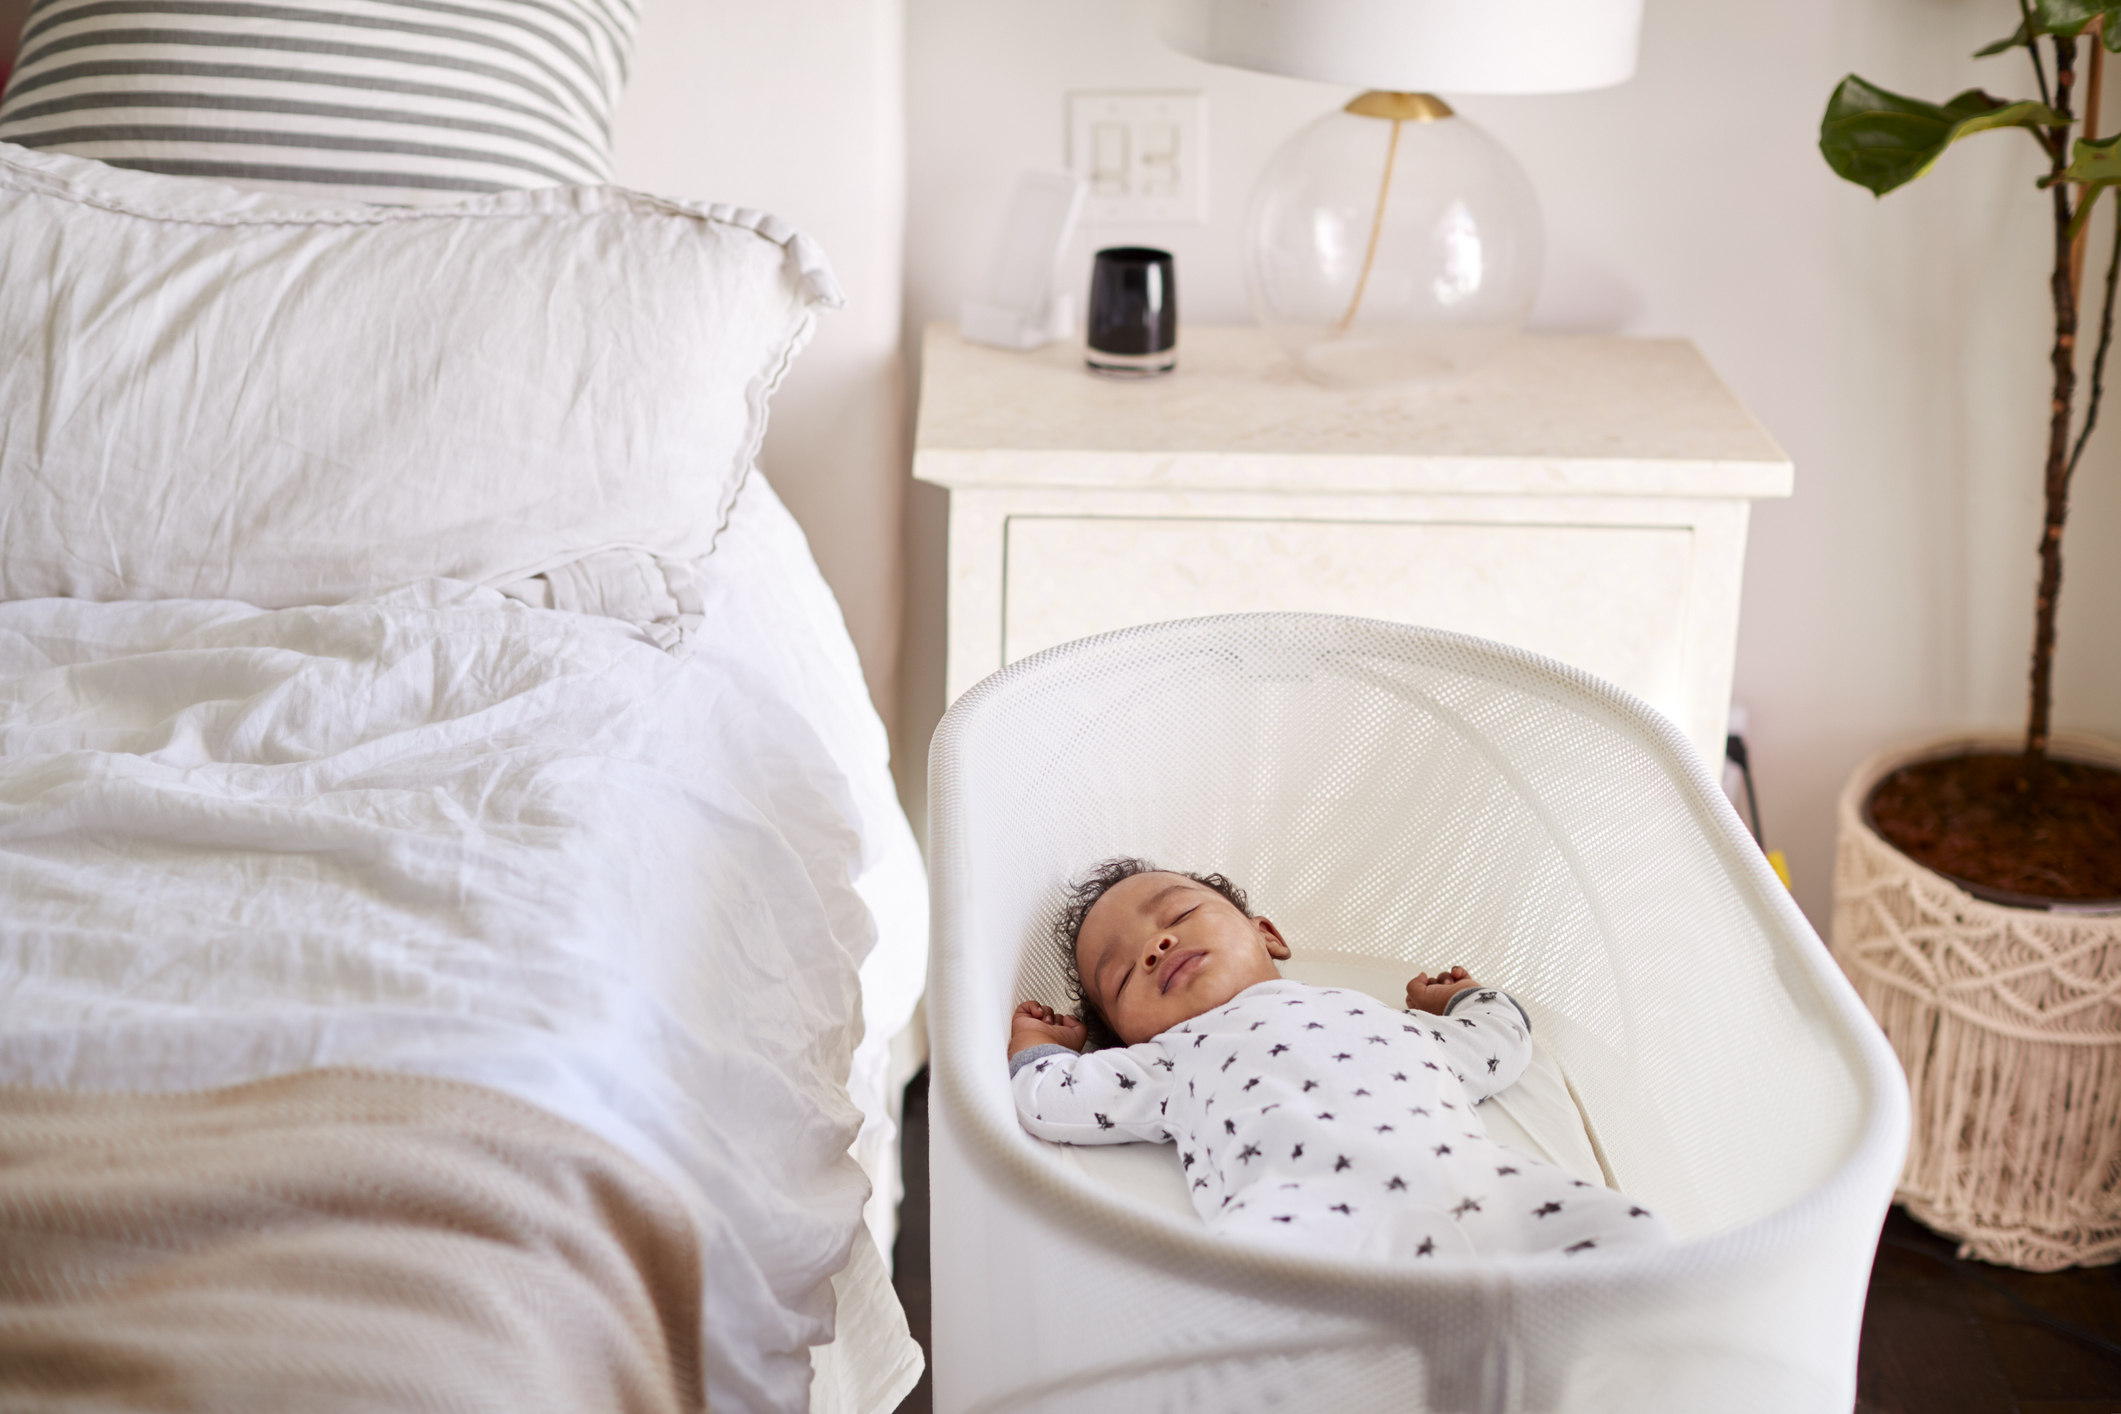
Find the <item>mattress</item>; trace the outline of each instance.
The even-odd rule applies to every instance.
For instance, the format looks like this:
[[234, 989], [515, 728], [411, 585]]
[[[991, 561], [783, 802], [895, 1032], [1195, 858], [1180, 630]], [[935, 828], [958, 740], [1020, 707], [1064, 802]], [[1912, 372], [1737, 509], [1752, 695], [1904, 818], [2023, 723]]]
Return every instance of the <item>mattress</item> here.
[[786, 510], [754, 474], [713, 554], [696, 566], [704, 619], [681, 658], [619, 620], [530, 608], [491, 589], [432, 579], [340, 605], [267, 611], [226, 601], [0, 603], [0, 955], [0, 1083], [98, 1092], [199, 1091], [332, 1066], [473, 1084], [529, 1103], [613, 1145], [676, 1195], [698, 1234], [706, 1277], [701, 1339], [708, 1401], [718, 1410], [799, 1411], [812, 1403], [810, 1347], [821, 1347], [816, 1408], [888, 1409], [920, 1368], [884, 1270], [890, 1189], [871, 1199], [896, 1156], [883, 1057], [918, 996], [926, 944], [925, 892], [916, 848], [890, 788], [885, 743], [836, 608]]

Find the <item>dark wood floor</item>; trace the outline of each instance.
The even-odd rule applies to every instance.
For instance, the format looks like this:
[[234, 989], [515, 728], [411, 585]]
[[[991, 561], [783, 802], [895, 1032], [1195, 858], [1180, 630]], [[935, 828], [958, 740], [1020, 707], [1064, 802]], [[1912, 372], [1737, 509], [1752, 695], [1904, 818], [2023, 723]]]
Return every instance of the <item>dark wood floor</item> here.
[[[902, 1130], [902, 1172], [905, 1192], [901, 1203], [899, 1232], [894, 1249], [894, 1285], [904, 1308], [912, 1334], [926, 1358], [931, 1355], [928, 1172], [928, 1079], [925, 1068], [916, 1076], [906, 1091]], [[918, 1383], [899, 1407], [898, 1414], [932, 1414], [931, 1374], [925, 1369]]]
[[[1859, 1358], [1857, 1414], [2121, 1414], [2121, 1265], [2040, 1275], [1955, 1259], [1953, 1242], [1933, 1234], [1895, 1207], [1888, 1219], [1872, 1274]], [[929, 1306], [926, 1073], [909, 1088], [905, 1114], [905, 1197], [896, 1252], [896, 1284], [916, 1339], [929, 1350]], [[931, 1414], [930, 1385], [925, 1374], [898, 1414]]]
[[1859, 1410], [1866, 1414], [1983, 1414], [2117, 1414], [2121, 1409], [2121, 1265], [2038, 1274], [1954, 1258], [1955, 1243], [1928, 1231], [1896, 1206], [1888, 1218], [1870, 1282], [1858, 1368]]

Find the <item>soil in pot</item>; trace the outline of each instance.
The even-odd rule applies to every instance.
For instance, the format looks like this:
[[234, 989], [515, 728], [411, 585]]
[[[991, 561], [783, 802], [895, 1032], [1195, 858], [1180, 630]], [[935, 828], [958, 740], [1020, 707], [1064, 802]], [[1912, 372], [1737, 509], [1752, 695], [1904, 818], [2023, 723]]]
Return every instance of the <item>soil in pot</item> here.
[[2017, 754], [1975, 753], [1912, 763], [1884, 778], [1874, 789], [1864, 811], [1873, 827], [1889, 843], [1918, 863], [2001, 902], [2081, 904], [2121, 900], [2121, 771], [2099, 765], [2048, 759], [2036, 783], [2026, 757]]

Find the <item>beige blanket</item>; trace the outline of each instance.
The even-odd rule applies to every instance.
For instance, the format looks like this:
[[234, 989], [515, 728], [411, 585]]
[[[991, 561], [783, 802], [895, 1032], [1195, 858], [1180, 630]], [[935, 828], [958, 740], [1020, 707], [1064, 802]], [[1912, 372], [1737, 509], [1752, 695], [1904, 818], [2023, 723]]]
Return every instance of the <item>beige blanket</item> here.
[[0, 1409], [496, 1411], [679, 1411], [704, 1407], [699, 1354], [701, 1273], [698, 1243], [676, 1200], [658, 1180], [601, 1140], [519, 1101], [469, 1085], [343, 1069], [311, 1072], [217, 1091], [169, 1095], [110, 1095], [0, 1087]]

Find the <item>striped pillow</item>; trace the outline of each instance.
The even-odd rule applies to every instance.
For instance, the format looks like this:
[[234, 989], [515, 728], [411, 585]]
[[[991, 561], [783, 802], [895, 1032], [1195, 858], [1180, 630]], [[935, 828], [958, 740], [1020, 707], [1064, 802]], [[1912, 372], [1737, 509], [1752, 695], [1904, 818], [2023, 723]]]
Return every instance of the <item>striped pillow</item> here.
[[431, 205], [502, 190], [610, 181], [610, 121], [625, 79], [637, 18], [633, 0], [177, 0], [36, 0], [0, 111], [0, 140], [167, 175], [204, 177], [230, 185], [385, 204]]

